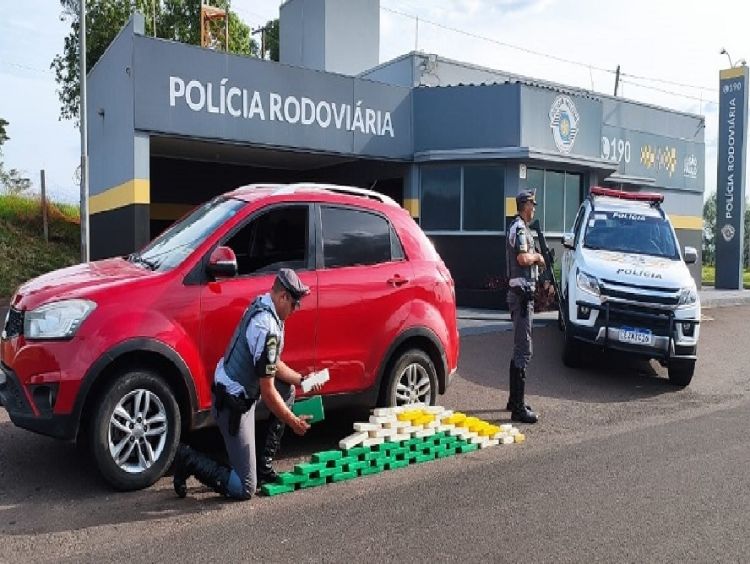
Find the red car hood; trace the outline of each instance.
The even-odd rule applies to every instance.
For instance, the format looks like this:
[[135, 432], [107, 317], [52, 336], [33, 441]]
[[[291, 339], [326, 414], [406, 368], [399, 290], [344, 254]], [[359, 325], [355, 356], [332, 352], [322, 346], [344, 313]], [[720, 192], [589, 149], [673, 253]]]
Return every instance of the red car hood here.
[[110, 286], [127, 281], [132, 281], [155, 275], [148, 269], [120, 258], [114, 258], [84, 264], [80, 264], [48, 273], [28, 281], [21, 286], [11, 300], [11, 304], [14, 308], [27, 310], [32, 309], [47, 302], [70, 298], [85, 297], [93, 291], [100, 291]]

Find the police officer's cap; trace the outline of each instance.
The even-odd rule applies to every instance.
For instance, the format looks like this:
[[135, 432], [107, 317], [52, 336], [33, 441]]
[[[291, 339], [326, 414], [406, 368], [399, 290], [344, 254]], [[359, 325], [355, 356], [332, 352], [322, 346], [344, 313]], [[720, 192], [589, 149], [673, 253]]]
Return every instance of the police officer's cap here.
[[295, 271], [289, 268], [281, 268], [277, 275], [277, 279], [280, 283], [290, 294], [295, 300], [298, 300], [310, 293], [310, 289], [301, 281]]
[[516, 199], [517, 208], [520, 208], [525, 203], [530, 201], [536, 204], [535, 195], [535, 191], [529, 190], [524, 190], [517, 194]]

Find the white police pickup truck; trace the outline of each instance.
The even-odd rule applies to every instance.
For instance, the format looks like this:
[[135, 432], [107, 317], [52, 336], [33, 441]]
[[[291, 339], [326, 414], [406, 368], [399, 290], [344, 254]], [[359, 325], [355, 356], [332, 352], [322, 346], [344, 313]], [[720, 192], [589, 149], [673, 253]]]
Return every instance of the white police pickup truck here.
[[695, 367], [701, 310], [697, 289], [686, 265], [697, 262], [697, 250], [688, 246], [681, 253], [673, 227], [661, 207], [663, 194], [633, 193], [597, 187], [593, 187], [581, 206], [575, 220], [573, 233], [564, 234], [561, 285], [561, 311], [564, 336], [563, 362], [568, 366], [578, 366], [585, 343], [626, 351], [658, 360], [667, 367], [670, 381], [677, 386], [687, 386], [692, 379]]

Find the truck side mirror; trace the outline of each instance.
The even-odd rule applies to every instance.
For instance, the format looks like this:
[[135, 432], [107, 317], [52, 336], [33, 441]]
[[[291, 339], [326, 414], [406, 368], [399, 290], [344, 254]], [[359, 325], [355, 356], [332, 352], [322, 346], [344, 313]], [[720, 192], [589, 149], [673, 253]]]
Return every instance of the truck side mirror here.
[[686, 246], [684, 249], [684, 262], [687, 264], [693, 264], [697, 262], [697, 251], [694, 247]]
[[207, 267], [208, 274], [215, 279], [233, 277], [237, 275], [238, 271], [237, 261], [235, 253], [230, 247], [224, 246], [218, 246], [210, 255]]
[[562, 243], [564, 247], [573, 250], [575, 247], [575, 237], [573, 233], [565, 233], [562, 239]]

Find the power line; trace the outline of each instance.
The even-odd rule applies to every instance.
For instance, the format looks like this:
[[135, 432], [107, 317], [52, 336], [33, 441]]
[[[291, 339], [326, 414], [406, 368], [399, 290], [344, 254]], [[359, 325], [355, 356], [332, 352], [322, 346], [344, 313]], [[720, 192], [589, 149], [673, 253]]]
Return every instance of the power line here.
[[[456, 33], [495, 44], [501, 46], [548, 59], [602, 72], [610, 74], [615, 74], [614, 70], [593, 65], [580, 61], [557, 56], [501, 41], [485, 36], [443, 24], [398, 10], [386, 7], [381, 5], [382, 10], [405, 17], [413, 19]], [[640, 80], [644, 80], [700, 90], [707, 91], [715, 91], [714, 88], [677, 82], [669, 80], [626, 73], [621, 73], [622, 76]], [[691, 96], [669, 91], [668, 93], [689, 98]]]
[[643, 84], [628, 80], [621, 79], [621, 83], [626, 83], [638, 87], [655, 91], [697, 101], [702, 102], [717, 104], [718, 102], [714, 99], [706, 97], [698, 97], [682, 93], [672, 91], [653, 86]]

